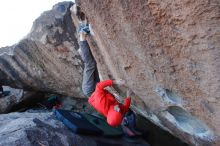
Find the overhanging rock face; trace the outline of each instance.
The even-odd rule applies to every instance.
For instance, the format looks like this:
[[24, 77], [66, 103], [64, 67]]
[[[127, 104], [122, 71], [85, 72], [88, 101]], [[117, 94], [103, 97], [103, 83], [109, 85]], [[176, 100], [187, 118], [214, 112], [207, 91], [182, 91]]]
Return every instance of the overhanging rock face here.
[[175, 1], [171, 0], [165, 1], [147, 0], [135, 0], [131, 1], [127, 0], [116, 1], [106, 0], [81, 0], [80, 5], [87, 16], [95, 34], [93, 38], [97, 44], [98, 49], [92, 48], [93, 53], [98, 63], [99, 70], [103, 78], [123, 78], [128, 82], [128, 86], [133, 90], [136, 95], [132, 97], [134, 108], [158, 125], [164, 128], [185, 141], [192, 145], [204, 146], [211, 145], [219, 146], [220, 142], [219, 136], [220, 132], [220, 59], [220, 6], [219, 1], [211, 0], [213, 1], [203, 0], [199, 1], [179, 0]]
[[76, 50], [78, 49], [78, 45], [77, 40], [75, 34], [75, 27], [72, 22], [71, 14], [69, 9], [73, 3], [68, 2], [64, 2], [54, 6], [52, 10], [43, 13], [39, 18], [35, 20], [31, 32], [22, 40], [18, 43], [10, 47], [0, 48], [0, 81], [3, 85], [7, 85], [28, 90], [34, 90], [41, 91], [54, 92], [66, 95], [77, 97], [84, 97], [81, 91], [82, 73], [83, 71], [81, 58]]

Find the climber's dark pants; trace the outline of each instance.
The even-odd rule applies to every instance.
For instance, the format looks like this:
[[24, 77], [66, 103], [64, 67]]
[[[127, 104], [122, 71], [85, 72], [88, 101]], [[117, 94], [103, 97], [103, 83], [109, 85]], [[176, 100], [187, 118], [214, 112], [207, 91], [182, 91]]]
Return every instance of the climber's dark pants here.
[[88, 41], [80, 41], [79, 44], [81, 49], [81, 53], [80, 54], [84, 63], [83, 81], [82, 86], [83, 93], [88, 97], [90, 97], [93, 92], [95, 91], [96, 85], [99, 81], [100, 81], [98, 72], [95, 59], [94, 58], [90, 50], [90, 48], [87, 42]]

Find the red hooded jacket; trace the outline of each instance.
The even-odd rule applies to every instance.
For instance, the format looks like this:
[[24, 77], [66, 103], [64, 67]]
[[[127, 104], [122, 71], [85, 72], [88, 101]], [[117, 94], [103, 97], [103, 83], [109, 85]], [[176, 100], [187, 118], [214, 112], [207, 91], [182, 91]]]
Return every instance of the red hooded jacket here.
[[109, 125], [114, 126], [114, 127], [120, 125], [124, 116], [124, 115], [128, 110], [130, 106], [131, 100], [130, 96], [126, 98], [123, 105], [118, 102], [113, 95], [106, 90], [104, 88], [108, 86], [112, 86], [113, 82], [112, 80], [106, 80], [99, 82], [96, 86], [96, 88], [92, 95], [90, 96], [88, 101], [90, 105], [91, 105], [100, 113], [106, 117], [107, 117], [107, 121]]

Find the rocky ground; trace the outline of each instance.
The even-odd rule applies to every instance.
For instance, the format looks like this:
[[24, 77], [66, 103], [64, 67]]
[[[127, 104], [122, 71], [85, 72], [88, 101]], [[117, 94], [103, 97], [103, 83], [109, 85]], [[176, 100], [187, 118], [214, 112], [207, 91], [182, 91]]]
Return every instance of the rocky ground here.
[[[6, 114], [0, 114], [0, 146], [18, 146], [22, 145], [27, 146], [56, 146], [60, 145], [65, 146], [101, 146], [105, 145], [132, 146], [148, 146], [148, 142], [152, 146], [160, 146], [164, 144], [171, 146], [189, 146], [183, 142], [149, 121], [143, 117], [139, 115], [137, 119], [137, 128], [145, 131], [142, 136], [135, 140], [135, 142], [130, 142], [122, 137], [114, 138], [97, 137], [90, 135], [81, 135], [75, 134], [71, 131], [58, 120], [55, 116], [53, 112], [52, 108], [47, 108], [44, 103], [47, 101], [48, 97], [55, 96], [54, 95], [45, 95], [42, 99], [37, 101], [35, 96], [35, 100], [30, 101], [26, 101], [26, 105], [18, 103], [13, 105], [14, 108], [9, 110], [14, 112]], [[93, 114], [97, 114], [93, 108], [88, 104], [86, 99], [77, 99], [56, 95], [60, 99], [62, 105], [60, 108], [74, 111], [79, 112], [83, 112]]]
[[102, 146], [107, 145], [130, 146], [147, 146], [147, 143], [142, 142], [138, 144], [134, 144], [123, 141], [119, 138], [110, 139], [99, 137], [92, 136], [80, 135], [75, 134], [68, 129], [59, 121], [55, 117], [51, 112], [34, 111], [36, 112], [32, 112], [14, 113], [6, 114], [0, 116], [0, 146], [57, 146]]

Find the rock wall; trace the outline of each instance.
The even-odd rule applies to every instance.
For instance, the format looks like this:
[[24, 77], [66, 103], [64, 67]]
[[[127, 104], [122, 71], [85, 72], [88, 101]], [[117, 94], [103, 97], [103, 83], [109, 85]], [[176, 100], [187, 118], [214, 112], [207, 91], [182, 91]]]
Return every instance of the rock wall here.
[[220, 3], [216, 0], [202, 0], [198, 1], [192, 0], [170, 0], [166, 1], [150, 0], [104, 0], [80, 0], [79, 2], [81, 7], [86, 14], [92, 26], [95, 35], [89, 41], [91, 46], [96, 43], [96, 47], [91, 47], [99, 68], [100, 73], [104, 79], [111, 78], [122, 78], [126, 80], [130, 89], [132, 89], [135, 94], [132, 98], [134, 109], [158, 125], [192, 145], [205, 146], [212, 145], [216, 146], [220, 144], [220, 81], [220, 48]]
[[21, 88], [27, 90], [33, 90], [50, 92], [54, 92], [62, 94], [67, 95], [78, 97], [84, 97], [81, 91], [81, 87], [83, 66], [81, 59], [77, 51], [78, 45], [75, 33], [76, 29], [72, 22], [71, 14], [69, 9], [73, 3], [68, 2], [64, 2], [54, 6], [52, 10], [45, 12], [37, 19], [36, 19], [30, 32], [26, 37], [16, 44], [12, 46], [8, 47], [0, 48], [0, 83], [4, 85], [9, 85], [17, 88]]
[[[80, 0], [80, 6], [86, 14], [91, 24], [95, 35], [88, 40], [98, 65], [99, 72], [103, 79], [116, 78], [122, 78], [126, 80], [129, 88], [133, 90], [134, 94], [132, 97], [132, 109], [138, 112], [162, 128], [192, 145], [199, 146], [218, 146], [220, 142], [220, 81], [220, 62], [220, 40], [220, 25], [220, 5], [218, 0], [202, 0], [198, 1], [192, 0], [161, 1], [153, 0], [119, 0]], [[65, 2], [54, 6], [52, 10], [44, 13], [35, 21], [31, 31], [27, 36], [18, 43], [9, 47], [0, 48], [0, 83], [6, 85], [29, 90], [35, 90], [53, 92], [78, 97], [83, 97], [81, 90], [83, 64], [76, 50], [78, 46], [75, 32], [77, 24], [73, 25], [70, 10], [72, 3]], [[118, 88], [123, 92], [125, 88]]]

